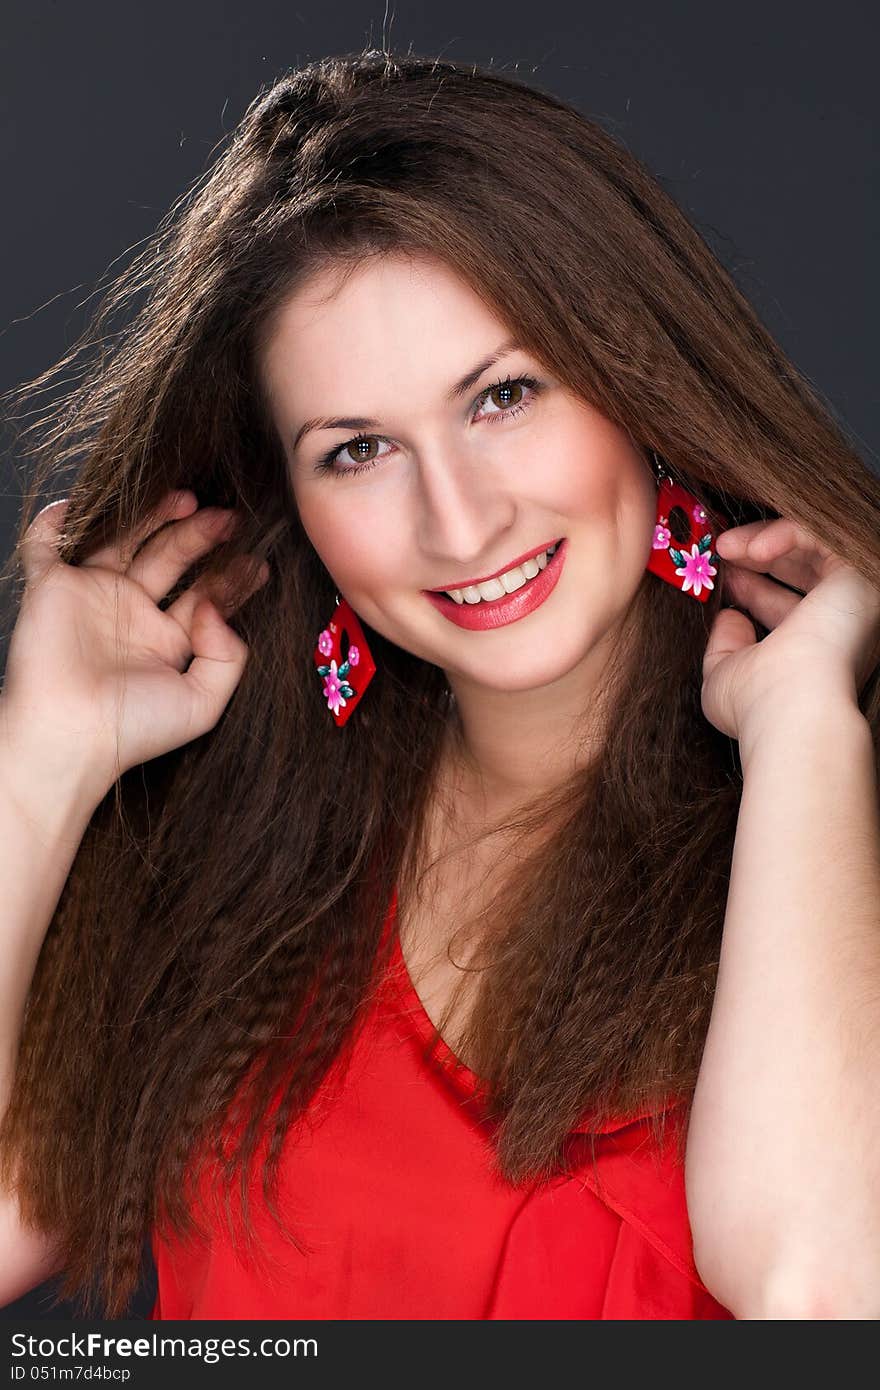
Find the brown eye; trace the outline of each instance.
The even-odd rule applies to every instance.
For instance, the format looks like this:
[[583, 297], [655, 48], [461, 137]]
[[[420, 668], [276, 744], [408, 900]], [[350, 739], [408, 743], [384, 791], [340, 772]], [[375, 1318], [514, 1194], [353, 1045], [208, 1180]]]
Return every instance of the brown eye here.
[[[541, 384], [528, 375], [513, 379], [509, 378], [496, 382], [484, 389], [479, 398], [480, 412], [476, 418], [489, 422], [506, 420], [529, 408], [541, 389]], [[485, 409], [487, 405], [498, 408]]]
[[368, 471], [389, 455], [376, 452], [379, 445], [388, 443], [380, 437], [359, 434], [345, 443], [335, 447], [319, 459], [315, 466], [316, 473], [329, 473], [333, 476], [340, 477]]
[[374, 436], [358, 436], [347, 444], [343, 446], [343, 450], [351, 456], [352, 461], [359, 463], [369, 463], [377, 456], [373, 451], [378, 442]]
[[502, 409], [506, 409], [519, 404], [522, 396], [522, 384], [518, 381], [512, 381], [490, 388], [488, 399], [490, 399]]

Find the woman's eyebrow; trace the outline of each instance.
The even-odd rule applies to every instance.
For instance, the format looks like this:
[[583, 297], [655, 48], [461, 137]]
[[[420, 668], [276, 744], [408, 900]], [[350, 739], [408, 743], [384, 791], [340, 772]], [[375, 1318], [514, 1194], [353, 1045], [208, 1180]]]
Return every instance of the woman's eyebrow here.
[[[485, 372], [503, 357], [515, 351], [524, 350], [523, 345], [511, 339], [504, 342], [489, 356], [478, 364], [455, 383], [447, 392], [445, 398], [448, 404], [453, 404], [470, 390]], [[295, 435], [292, 445], [294, 452], [307, 432], [317, 430], [340, 429], [352, 430], [378, 427], [382, 422], [372, 417], [315, 417], [304, 422]]]

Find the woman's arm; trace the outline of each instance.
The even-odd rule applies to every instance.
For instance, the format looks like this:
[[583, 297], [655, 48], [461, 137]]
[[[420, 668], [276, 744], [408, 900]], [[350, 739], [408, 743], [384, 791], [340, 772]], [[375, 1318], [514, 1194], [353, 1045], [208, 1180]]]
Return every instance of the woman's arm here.
[[688, 1133], [686, 1182], [696, 1264], [710, 1291], [739, 1318], [880, 1318], [880, 811], [870, 728], [855, 702], [818, 690], [788, 701], [739, 742], [745, 782], [735, 841], [717, 987]]
[[[96, 795], [72, 772], [69, 780], [42, 772], [38, 749], [29, 751], [25, 742], [10, 736], [4, 702], [0, 696], [0, 877], [3, 887], [0, 928], [0, 1116], [5, 1115], [13, 1082], [26, 1002], [44, 939], [82, 838], [97, 803]], [[0, 1308], [56, 1273], [61, 1266], [54, 1239], [23, 1224], [16, 1194], [0, 1184]]]

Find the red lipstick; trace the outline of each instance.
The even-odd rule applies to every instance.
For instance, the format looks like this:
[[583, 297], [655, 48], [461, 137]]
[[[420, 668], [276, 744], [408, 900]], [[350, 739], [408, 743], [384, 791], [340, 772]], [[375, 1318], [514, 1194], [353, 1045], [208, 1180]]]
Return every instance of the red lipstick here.
[[[504, 626], [525, 616], [541, 605], [556, 586], [567, 554], [567, 539], [563, 537], [544, 569], [518, 589], [495, 600], [482, 600], [474, 605], [466, 602], [458, 604], [444, 593], [430, 590], [423, 591], [431, 604], [445, 617], [460, 627], [471, 630], [485, 630]], [[552, 545], [553, 541], [523, 557], [520, 563]], [[466, 585], [457, 584], [449, 587], [462, 588]]]
[[545, 551], [555, 544], [559, 545], [559, 538], [555, 538], [521, 555], [490, 575], [452, 582], [424, 592], [429, 593], [442, 593], [457, 589], [461, 589], [494, 579], [514, 568], [523, 564], [529, 559]]

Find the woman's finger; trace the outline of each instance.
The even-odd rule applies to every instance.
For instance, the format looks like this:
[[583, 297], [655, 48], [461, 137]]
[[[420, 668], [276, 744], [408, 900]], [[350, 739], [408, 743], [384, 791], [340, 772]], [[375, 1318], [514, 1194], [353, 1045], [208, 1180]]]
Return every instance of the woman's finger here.
[[191, 640], [193, 659], [182, 678], [190, 688], [193, 701], [195, 732], [201, 733], [213, 728], [240, 681], [248, 655], [248, 647], [227, 623], [219, 612], [204, 601], [197, 609], [191, 625]]
[[723, 557], [727, 549], [738, 554], [747, 551], [756, 555], [776, 553], [789, 549], [798, 549], [807, 552], [816, 551], [823, 556], [832, 554], [828, 546], [805, 528], [789, 518], [781, 517], [768, 520], [759, 520], [719, 532], [716, 548]]
[[198, 507], [197, 496], [190, 490], [168, 492], [158, 505], [130, 532], [124, 531], [111, 542], [94, 550], [81, 563], [87, 566], [96, 566], [125, 573], [139, 548], [154, 532], [170, 521], [182, 519], [193, 513]]
[[769, 575], [794, 588], [806, 593], [823, 578], [831, 552], [829, 548], [814, 541], [810, 534], [785, 519], [769, 523], [758, 522], [723, 533], [717, 539], [715, 548], [719, 556], [742, 569]]
[[27, 586], [37, 583], [54, 565], [61, 563], [58, 553], [58, 545], [70, 499], [66, 498], [49, 504], [40, 510], [26, 531], [19, 545], [18, 551]]
[[165, 611], [167, 615], [173, 617], [187, 634], [191, 636], [193, 619], [196, 608], [205, 598], [209, 598], [225, 620], [242, 605], [269, 579], [270, 569], [268, 563], [251, 556], [239, 556], [230, 562], [225, 573], [212, 579], [203, 576], [182, 593]]
[[127, 577], [135, 581], [156, 602], [165, 597], [181, 577], [194, 563], [222, 540], [227, 539], [232, 533], [236, 520], [235, 514], [228, 509], [205, 507], [178, 520], [147, 540], [127, 569]]
[[725, 569], [724, 591], [733, 601], [736, 607], [744, 609], [769, 630], [776, 627], [803, 601], [802, 595], [790, 592], [765, 575], [728, 564]]

